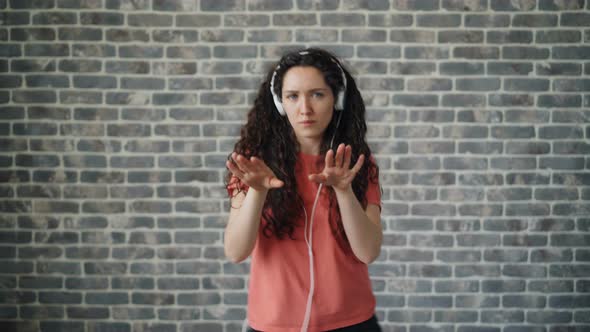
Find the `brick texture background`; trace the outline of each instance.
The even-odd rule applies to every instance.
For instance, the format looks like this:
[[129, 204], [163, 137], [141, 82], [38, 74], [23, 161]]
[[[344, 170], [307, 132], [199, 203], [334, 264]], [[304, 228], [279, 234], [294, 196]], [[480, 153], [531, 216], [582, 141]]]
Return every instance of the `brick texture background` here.
[[382, 170], [384, 244], [380, 258], [370, 268], [383, 331], [424, 332], [590, 332], [590, 1], [578, 0], [373, 0], [0, 0], [0, 331], [239, 331], [246, 312], [248, 262], [237, 265], [224, 260], [222, 238], [229, 204], [222, 183], [225, 157], [232, 148], [264, 73], [285, 49], [322, 45], [338, 54], [353, 72], [368, 105], [369, 141]]

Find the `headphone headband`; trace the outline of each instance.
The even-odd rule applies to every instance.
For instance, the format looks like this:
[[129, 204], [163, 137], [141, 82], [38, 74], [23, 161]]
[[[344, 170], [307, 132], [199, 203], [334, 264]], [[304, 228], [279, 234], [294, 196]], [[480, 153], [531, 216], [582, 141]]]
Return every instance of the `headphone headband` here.
[[[345, 94], [347, 87], [347, 81], [346, 76], [343, 69], [338, 61], [334, 57], [330, 56], [331, 61], [335, 63], [338, 67], [341, 73], [343, 82], [343, 89], [339, 90], [336, 97], [336, 101], [334, 106], [335, 110], [340, 111], [344, 110]], [[275, 106], [280, 114], [285, 117], [286, 113], [283, 107], [282, 102], [278, 95], [274, 92], [274, 85], [275, 79], [277, 72], [280, 68], [280, 63], [275, 69], [271, 78], [270, 85], [270, 91], [272, 95]], [[306, 55], [310, 54], [310, 51], [304, 50], [297, 53], [300, 55]]]

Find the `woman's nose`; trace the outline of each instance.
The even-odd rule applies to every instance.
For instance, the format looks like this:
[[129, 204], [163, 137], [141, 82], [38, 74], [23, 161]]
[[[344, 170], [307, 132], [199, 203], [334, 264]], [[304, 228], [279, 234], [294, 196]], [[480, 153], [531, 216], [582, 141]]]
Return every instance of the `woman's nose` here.
[[302, 97], [300, 100], [300, 108], [299, 106], [300, 113], [305, 114], [311, 113], [313, 109], [311, 104], [309, 98], [305, 97]]

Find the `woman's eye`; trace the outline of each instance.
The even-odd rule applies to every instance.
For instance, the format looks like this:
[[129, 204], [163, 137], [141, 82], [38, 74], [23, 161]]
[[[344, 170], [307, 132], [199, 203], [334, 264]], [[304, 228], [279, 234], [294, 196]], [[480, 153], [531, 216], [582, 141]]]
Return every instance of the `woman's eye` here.
[[288, 95], [286, 98], [290, 100], [295, 100], [297, 97], [297, 95], [291, 94], [292, 95]]
[[316, 92], [315, 94], [314, 92], [314, 97], [319, 98], [323, 97], [324, 95], [324, 94], [320, 92]]

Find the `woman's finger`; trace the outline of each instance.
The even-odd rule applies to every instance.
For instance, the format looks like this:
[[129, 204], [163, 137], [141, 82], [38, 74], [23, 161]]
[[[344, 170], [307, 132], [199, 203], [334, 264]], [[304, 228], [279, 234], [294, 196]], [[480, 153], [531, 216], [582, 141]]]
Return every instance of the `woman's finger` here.
[[235, 170], [242, 174], [243, 174], [243, 170], [240, 167], [237, 161], [237, 158], [238, 154], [234, 152], [231, 155], [231, 159], [230, 161], [231, 165], [233, 168]]
[[343, 164], [345, 145], [342, 143], [338, 146], [335, 159], [335, 166], [338, 167], [342, 167], [342, 162]]
[[247, 168], [248, 168], [250, 172], [260, 172], [261, 170], [259, 166], [259, 165], [254, 162], [255, 158], [255, 157], [251, 156], [249, 160], [247, 159], [246, 158], [247, 164]]
[[332, 149], [331, 149], [327, 151], [325, 159], [325, 167], [334, 167], [334, 153]]
[[271, 177], [270, 179], [269, 177], [269, 184], [270, 188], [279, 188], [283, 186], [284, 184], [284, 182], [275, 177]]
[[242, 171], [232, 162], [229, 159], [227, 162], [226, 160], [226, 165], [232, 174], [241, 179], [242, 179], [244, 175]]
[[347, 170], [350, 168], [351, 159], [352, 155], [352, 147], [349, 145], [345, 147], [344, 160], [343, 168]]
[[238, 155], [236, 159], [238, 165], [241, 170], [245, 173], [253, 172], [252, 171], [250, 165], [249, 160], [244, 157], [245, 156], [239, 155]]
[[358, 173], [360, 170], [364, 162], [365, 156], [364, 158], [364, 154], [361, 154], [358, 159], [351, 171], [354, 174]]
[[268, 167], [264, 162], [264, 161], [254, 156], [250, 158], [251, 168], [257, 171], [272, 171]]
[[242, 169], [240, 163], [239, 164], [238, 159], [239, 155], [235, 152], [231, 154], [231, 158], [233, 162], [232, 164], [238, 169], [243, 173], [244, 171], [244, 169]]

